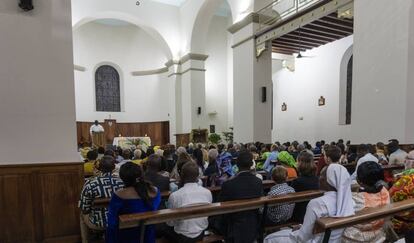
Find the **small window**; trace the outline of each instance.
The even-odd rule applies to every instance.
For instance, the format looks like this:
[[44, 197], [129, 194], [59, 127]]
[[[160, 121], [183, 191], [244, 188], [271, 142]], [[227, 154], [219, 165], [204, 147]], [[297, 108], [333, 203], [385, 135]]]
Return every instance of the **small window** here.
[[96, 104], [96, 111], [109, 112], [121, 112], [120, 95], [120, 78], [119, 74], [115, 68], [109, 65], [103, 65], [96, 70], [95, 77]]

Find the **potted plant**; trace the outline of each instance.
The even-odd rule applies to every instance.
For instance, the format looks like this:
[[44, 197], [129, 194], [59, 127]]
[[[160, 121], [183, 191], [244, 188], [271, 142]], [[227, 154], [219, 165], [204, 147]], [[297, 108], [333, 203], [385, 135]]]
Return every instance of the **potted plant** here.
[[221, 137], [220, 135], [215, 133], [211, 133], [208, 138], [208, 139], [211, 144], [215, 144], [216, 145], [221, 142]]

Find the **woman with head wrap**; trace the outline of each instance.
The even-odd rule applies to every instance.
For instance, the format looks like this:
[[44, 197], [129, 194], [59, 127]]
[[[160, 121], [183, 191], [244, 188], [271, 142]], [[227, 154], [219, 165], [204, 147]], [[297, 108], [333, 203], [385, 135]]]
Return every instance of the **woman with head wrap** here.
[[[353, 194], [353, 199], [355, 203], [355, 211], [359, 211], [366, 208], [372, 208], [384, 206], [390, 203], [390, 197], [388, 191], [384, 186], [384, 171], [378, 163], [372, 161], [368, 161], [359, 166], [357, 172], [357, 179], [358, 183], [361, 187], [361, 191]], [[354, 225], [345, 229], [343, 237], [342, 243], [348, 243], [367, 242], [377, 243], [384, 242], [386, 238], [384, 228], [385, 220], [383, 219], [373, 221]]]
[[[318, 218], [329, 217], [345, 217], [354, 215], [354, 204], [352, 198], [350, 176], [346, 168], [338, 164], [330, 164], [321, 171], [320, 182], [320, 188], [326, 191], [323, 196], [310, 201], [308, 205], [303, 224], [297, 231], [287, 230], [283, 230], [272, 234], [266, 237], [264, 243], [275, 243], [282, 242], [286, 243], [307, 242], [322, 242], [324, 234], [313, 234], [314, 224]], [[343, 229], [340, 229], [332, 231], [329, 241], [331, 243], [340, 243], [342, 237]]]
[[297, 170], [296, 172], [297, 165], [296, 161], [290, 153], [286, 151], [282, 151], [280, 152], [279, 152], [277, 160], [278, 160], [279, 164], [280, 164], [286, 168], [288, 173], [288, 179], [293, 179], [297, 178]]
[[[406, 170], [401, 173], [401, 177], [393, 184], [389, 191], [391, 197], [391, 201], [394, 202], [404, 201], [405, 200], [414, 197], [414, 151], [411, 151], [407, 156], [405, 162], [405, 166]], [[409, 231], [414, 230], [414, 211], [409, 211], [395, 216], [392, 220], [393, 225], [396, 232], [403, 234]]]

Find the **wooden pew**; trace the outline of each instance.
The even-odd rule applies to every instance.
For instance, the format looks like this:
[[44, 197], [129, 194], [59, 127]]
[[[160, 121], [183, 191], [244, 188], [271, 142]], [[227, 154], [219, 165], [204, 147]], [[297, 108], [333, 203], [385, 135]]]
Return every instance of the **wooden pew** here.
[[[99, 208], [108, 207], [110, 200], [110, 198], [101, 198], [99, 199], [95, 199], [93, 202], [93, 207], [95, 208]], [[266, 190], [270, 189], [274, 184], [275, 186], [275, 182], [271, 180], [264, 180], [263, 183], [263, 188]], [[217, 194], [220, 193], [221, 189], [221, 187], [210, 187], [206, 189], [209, 189], [213, 194]], [[171, 193], [170, 191], [165, 191], [160, 193], [163, 200], [167, 200]]]
[[227, 214], [258, 209], [264, 207], [263, 214], [266, 218], [267, 207], [283, 203], [293, 203], [307, 201], [323, 195], [323, 191], [317, 190], [313, 190], [311, 191], [300, 192], [274, 197], [265, 197], [250, 199], [230, 201], [190, 207], [174, 209], [167, 209], [143, 213], [120, 215], [119, 218], [119, 227], [122, 229], [136, 227], [140, 227], [141, 233], [141, 242], [143, 242], [146, 225], [152, 225], [177, 220], [191, 219], [196, 218]]
[[365, 209], [358, 212], [353, 216], [340, 218], [330, 218], [330, 217], [318, 219], [315, 225], [314, 229], [314, 233], [316, 234], [325, 232], [323, 242], [328, 243], [332, 230], [344, 228], [365, 222], [369, 222], [380, 219], [395, 215], [407, 211], [414, 210], [414, 199], [409, 199], [404, 201], [393, 203], [385, 206]]

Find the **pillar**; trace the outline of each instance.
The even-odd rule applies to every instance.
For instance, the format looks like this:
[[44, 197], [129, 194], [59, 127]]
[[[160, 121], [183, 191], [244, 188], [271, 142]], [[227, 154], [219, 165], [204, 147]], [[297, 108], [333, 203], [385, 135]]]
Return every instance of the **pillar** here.
[[[228, 30], [233, 33], [233, 70], [234, 82], [233, 86], [234, 98], [234, 105], [233, 109], [234, 117], [234, 141], [243, 143], [259, 141], [266, 143], [271, 143], [272, 104], [271, 106], [272, 97], [271, 48], [266, 49], [259, 57], [256, 57], [254, 30], [257, 24], [252, 16], [248, 16], [245, 20], [241, 21], [242, 25], [236, 24]], [[262, 88], [266, 87], [266, 101], [262, 102]]]

